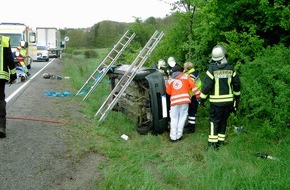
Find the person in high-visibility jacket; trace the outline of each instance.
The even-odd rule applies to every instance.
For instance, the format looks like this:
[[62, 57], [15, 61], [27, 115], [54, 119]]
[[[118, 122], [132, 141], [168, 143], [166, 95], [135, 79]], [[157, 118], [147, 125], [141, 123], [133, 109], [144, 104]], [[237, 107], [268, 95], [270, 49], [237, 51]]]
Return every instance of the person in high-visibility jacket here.
[[20, 42], [20, 46], [18, 46], [16, 50], [16, 55], [18, 59], [20, 65], [18, 66], [22, 67], [22, 68], [27, 75], [28, 76], [30, 76], [30, 74], [28, 70], [27, 65], [28, 63], [26, 62], [28, 57], [27, 52], [27, 48], [25, 47], [25, 43], [26, 42], [22, 41]]
[[171, 78], [167, 81], [166, 86], [166, 92], [170, 97], [170, 140], [171, 142], [175, 142], [181, 140], [182, 138], [184, 126], [186, 122], [188, 113], [188, 107], [191, 100], [190, 99], [189, 91], [192, 90], [199, 99], [200, 92], [193, 81], [192, 80], [189, 76], [189, 75], [183, 73], [183, 69], [180, 65], [176, 64], [172, 69], [173, 74], [172, 72]]
[[[189, 104], [188, 113], [188, 124], [186, 127], [186, 131], [183, 132], [187, 133], [194, 133], [195, 131], [196, 125], [196, 121], [198, 106], [199, 104], [195, 95], [191, 90], [190, 94], [191, 98], [191, 103]], [[189, 75], [190, 77], [194, 82], [196, 86], [200, 91], [201, 89], [201, 83], [202, 85], [199, 75], [199, 73], [196, 69], [195, 71], [194, 64], [191, 62], [188, 61], [184, 63], [184, 73]]]
[[7, 82], [12, 83], [10, 84], [15, 83], [17, 77], [16, 74], [16, 70], [10, 45], [10, 41], [9, 37], [4, 36], [0, 35], [0, 138], [5, 138], [6, 136], [6, 111], [5, 90], [5, 85]]
[[209, 128], [208, 145], [210, 148], [217, 149], [225, 142], [227, 122], [229, 116], [233, 109], [233, 105], [237, 108], [240, 97], [240, 81], [238, 73], [234, 70], [233, 66], [227, 63], [226, 55], [226, 51], [224, 47], [218, 45], [213, 48], [212, 53], [212, 59], [210, 63], [204, 80], [203, 81], [200, 98], [199, 100], [200, 104], [204, 104], [205, 100], [209, 97], [210, 106], [209, 115]]

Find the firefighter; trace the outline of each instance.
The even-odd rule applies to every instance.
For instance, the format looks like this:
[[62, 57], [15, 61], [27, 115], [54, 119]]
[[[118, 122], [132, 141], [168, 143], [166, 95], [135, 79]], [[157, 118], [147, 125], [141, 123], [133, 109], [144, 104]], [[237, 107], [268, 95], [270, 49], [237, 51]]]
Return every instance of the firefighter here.
[[172, 69], [176, 64], [175, 58], [171, 56], [172, 57], [169, 57], [167, 61], [168, 65], [166, 68], [166, 74], [170, 77], [172, 73]]
[[172, 68], [172, 72], [173, 72], [171, 77], [166, 84], [166, 92], [170, 97], [170, 140], [171, 142], [175, 142], [181, 140], [182, 138], [184, 126], [186, 122], [188, 113], [188, 108], [190, 101], [190, 97], [189, 92], [190, 90], [194, 92], [199, 99], [199, 97], [200, 91], [197, 89], [194, 83], [188, 75], [183, 73], [183, 68], [177, 64]]
[[166, 68], [167, 68], [166, 62], [162, 59], [159, 59], [158, 62], [157, 67], [158, 71], [160, 71], [163, 76], [167, 77], [168, 76], [166, 72]]
[[209, 112], [209, 126], [208, 147], [215, 149], [218, 149], [225, 141], [226, 134], [227, 120], [233, 108], [233, 104], [237, 108], [240, 97], [240, 81], [238, 73], [234, 70], [233, 66], [228, 64], [226, 57], [226, 52], [224, 46], [216, 45], [212, 50], [211, 54], [212, 58], [204, 80], [202, 86], [200, 98], [198, 101], [203, 105], [206, 99], [209, 98], [210, 105]]
[[[191, 99], [191, 103], [189, 104], [188, 113], [188, 126], [187, 124], [185, 133], [195, 133], [196, 119], [198, 107], [199, 104], [195, 95], [193, 92], [190, 92]], [[190, 77], [193, 81], [198, 89], [201, 90], [201, 81], [199, 75], [199, 73], [196, 69], [195, 71], [194, 65], [193, 63], [188, 61], [184, 63], [184, 73], [189, 75]]]
[[27, 61], [28, 56], [27, 55], [27, 47], [26, 49], [25, 41], [21, 41], [20, 44], [21, 45], [17, 47], [16, 54], [18, 60], [20, 65], [18, 65], [18, 66], [22, 67], [27, 76], [30, 76], [30, 74], [28, 70], [27, 65], [28, 64]]
[[8, 80], [11, 84], [16, 82], [16, 78], [17, 78], [16, 74], [16, 70], [10, 45], [10, 41], [8, 37], [2, 36], [0, 34], [0, 138], [5, 138], [6, 136], [6, 111], [5, 90], [5, 85]]

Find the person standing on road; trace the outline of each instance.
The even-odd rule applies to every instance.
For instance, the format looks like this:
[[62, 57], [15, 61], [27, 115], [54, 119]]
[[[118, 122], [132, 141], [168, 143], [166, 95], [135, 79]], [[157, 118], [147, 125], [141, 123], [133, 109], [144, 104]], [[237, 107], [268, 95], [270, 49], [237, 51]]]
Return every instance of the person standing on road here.
[[20, 44], [21, 45], [17, 47], [16, 51], [16, 55], [18, 59], [20, 65], [19, 66], [23, 69], [27, 76], [30, 76], [30, 74], [27, 67], [28, 63], [27, 64], [28, 59], [27, 50], [27, 43], [24, 42], [26, 41], [21, 41]]
[[182, 138], [184, 126], [186, 122], [188, 113], [188, 107], [191, 100], [190, 99], [189, 91], [192, 90], [199, 99], [200, 92], [192, 80], [188, 75], [183, 73], [183, 69], [180, 65], [176, 64], [172, 69], [172, 73], [173, 72], [171, 77], [166, 84], [166, 92], [170, 97], [170, 140], [171, 142], [175, 142], [181, 140]]
[[[193, 92], [190, 92], [191, 99], [191, 103], [189, 104], [188, 113], [188, 124], [185, 129], [186, 129], [185, 133], [194, 133], [195, 131], [196, 123], [196, 119], [198, 107], [199, 104], [195, 95]], [[201, 90], [201, 82], [198, 71], [195, 70], [194, 65], [193, 63], [188, 61], [184, 63], [184, 73], [189, 75], [190, 77], [193, 81], [198, 89]]]
[[5, 86], [8, 80], [10, 84], [15, 83], [16, 79], [17, 79], [16, 72], [15, 64], [13, 58], [10, 45], [10, 40], [8, 37], [0, 35], [0, 138], [5, 138], [6, 136], [6, 111], [5, 90]]
[[234, 107], [235, 110], [238, 105], [240, 97], [240, 81], [238, 73], [234, 70], [233, 66], [227, 63], [226, 55], [226, 51], [224, 47], [218, 45], [213, 48], [212, 53], [212, 59], [203, 82], [202, 87], [200, 98], [198, 100], [201, 105], [203, 105], [209, 94], [210, 109], [209, 112], [209, 125], [208, 148], [218, 149], [224, 143], [226, 135], [227, 120]]

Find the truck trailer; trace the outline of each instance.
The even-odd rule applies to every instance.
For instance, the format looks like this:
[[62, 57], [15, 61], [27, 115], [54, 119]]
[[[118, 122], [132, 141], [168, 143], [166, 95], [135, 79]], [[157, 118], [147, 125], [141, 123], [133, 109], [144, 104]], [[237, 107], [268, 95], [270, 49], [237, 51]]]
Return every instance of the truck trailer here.
[[37, 57], [36, 36], [35, 32], [28, 26], [22, 23], [0, 23], [0, 35], [6, 36], [10, 38], [10, 43], [12, 52], [14, 56], [14, 61], [17, 65], [18, 61], [18, 60], [15, 54], [17, 47], [20, 46], [21, 41], [24, 41], [27, 47], [27, 52], [26, 65], [29, 70], [31, 68], [31, 64]]
[[61, 42], [62, 44], [60, 32], [57, 28], [51, 27], [36, 27], [36, 37], [37, 45], [40, 46], [46, 46], [48, 47], [49, 55], [50, 58], [56, 58], [60, 57], [62, 49], [61, 48]]

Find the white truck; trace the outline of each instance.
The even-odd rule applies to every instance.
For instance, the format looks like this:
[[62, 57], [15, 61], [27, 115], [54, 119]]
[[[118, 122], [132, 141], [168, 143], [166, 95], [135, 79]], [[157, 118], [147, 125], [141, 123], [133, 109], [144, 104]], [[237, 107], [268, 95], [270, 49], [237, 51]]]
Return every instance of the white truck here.
[[20, 42], [23, 41], [25, 42], [25, 46], [27, 47], [27, 52], [26, 65], [29, 70], [31, 68], [31, 64], [37, 57], [36, 36], [34, 31], [28, 26], [22, 23], [0, 23], [0, 35], [7, 36], [10, 38], [10, 43], [13, 55], [14, 55], [14, 62], [18, 64], [18, 60], [15, 54], [17, 47], [20, 46]]
[[53, 57], [57, 58], [61, 56], [61, 50], [62, 52], [61, 46], [62, 40], [61, 42], [61, 37], [60, 32], [57, 28], [51, 27], [36, 27], [36, 37], [37, 45], [42, 46], [47, 46], [48, 48], [49, 53], [49, 57]]

